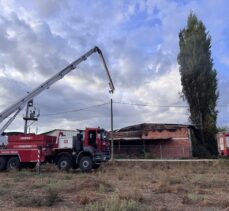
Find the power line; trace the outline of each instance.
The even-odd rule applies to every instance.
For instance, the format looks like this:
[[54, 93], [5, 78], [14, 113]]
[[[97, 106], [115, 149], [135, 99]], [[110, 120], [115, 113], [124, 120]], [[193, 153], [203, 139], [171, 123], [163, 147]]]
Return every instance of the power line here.
[[97, 107], [100, 107], [104, 105], [110, 104], [110, 102], [108, 102], [106, 103], [94, 105], [91, 106], [78, 109], [69, 110], [60, 112], [45, 114], [39, 116], [53, 116], [57, 115], [70, 113], [77, 112], [81, 111], [86, 110]]
[[158, 107], [162, 107], [167, 108], [174, 107], [187, 108], [190, 106], [184, 105], [167, 105], [163, 106], [165, 105], [160, 105], [146, 104], [133, 103], [125, 102], [120, 102], [116, 101], [112, 103], [119, 104], [129, 105], [136, 106], [143, 106]]
[[[159, 105], [151, 104], [145, 103], [147, 104], [139, 103], [135, 103], [119, 101], [113, 101], [114, 104], [118, 104], [134, 106], [147, 107], [152, 107], [169, 108], [187, 108], [190, 106], [184, 105]], [[41, 117], [50, 116], [55, 116], [63, 114], [78, 112], [90, 109], [92, 108], [101, 107], [101, 106], [110, 104], [110, 102], [105, 102], [107, 103], [98, 104], [82, 108], [78, 109], [69, 110], [53, 113], [49, 113], [40, 115]], [[226, 107], [228, 106], [221, 105], [217, 107]], [[16, 118], [22, 118], [18, 116], [17, 116]]]
[[[171, 108], [169, 107], [174, 108], [172, 107], [177, 108], [189, 108], [189, 106], [187, 105], [159, 105], [149, 104], [133, 103], [129, 102], [117, 101], [113, 101], [114, 104], [122, 104], [126, 105], [139, 106], [145, 106], [154, 107]], [[228, 107], [229, 105], [219, 105], [216, 107]]]

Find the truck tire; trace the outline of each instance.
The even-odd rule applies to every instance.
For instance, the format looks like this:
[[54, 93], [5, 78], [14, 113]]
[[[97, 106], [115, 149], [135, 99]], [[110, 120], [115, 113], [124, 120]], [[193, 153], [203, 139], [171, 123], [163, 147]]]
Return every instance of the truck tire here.
[[60, 170], [64, 170], [68, 171], [72, 166], [72, 162], [70, 158], [66, 156], [62, 156], [58, 159], [57, 164], [57, 165]]
[[84, 172], [91, 171], [93, 167], [93, 162], [91, 157], [89, 156], [84, 156], [80, 159], [79, 166], [81, 170], [82, 171]]
[[2, 157], [0, 157], [0, 171], [2, 171], [6, 169], [6, 158]]
[[12, 157], [8, 160], [7, 165], [7, 170], [18, 169], [20, 169], [21, 166], [20, 161], [18, 157]]

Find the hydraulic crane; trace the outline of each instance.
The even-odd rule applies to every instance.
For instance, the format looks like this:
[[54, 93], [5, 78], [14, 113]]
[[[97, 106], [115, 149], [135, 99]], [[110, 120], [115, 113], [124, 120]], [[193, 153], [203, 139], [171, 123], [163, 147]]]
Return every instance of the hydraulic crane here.
[[59, 72], [43, 83], [29, 93], [24, 97], [20, 99], [15, 103], [4, 110], [0, 113], [0, 124], [5, 120], [8, 118], [10, 119], [4, 124], [0, 130], [0, 136], [4, 132], [7, 127], [12, 123], [15, 118], [28, 102], [38, 95], [46, 89], [47, 89], [77, 67], [77, 65], [84, 61], [90, 56], [94, 53], [98, 53], [102, 61], [106, 74], [108, 78], [110, 89], [110, 93], [113, 93], [115, 89], [112, 80], [107, 66], [102, 52], [96, 45], [95, 47], [90, 50], [73, 62]]

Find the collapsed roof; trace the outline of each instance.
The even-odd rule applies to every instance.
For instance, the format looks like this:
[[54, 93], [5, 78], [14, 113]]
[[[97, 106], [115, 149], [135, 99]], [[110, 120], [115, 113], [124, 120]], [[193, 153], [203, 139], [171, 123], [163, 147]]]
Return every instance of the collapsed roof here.
[[[181, 132], [182, 128], [189, 128], [194, 127], [190, 125], [178, 124], [165, 124], [145, 123], [141, 123], [143, 124], [139, 124], [126, 127], [116, 130], [114, 130], [113, 135], [113, 139], [116, 140], [124, 140], [143, 139], [166, 139], [166, 140], [170, 139], [175, 136], [174, 133], [178, 134], [187, 135], [185, 131]], [[110, 137], [111, 139], [111, 135], [110, 133]]]

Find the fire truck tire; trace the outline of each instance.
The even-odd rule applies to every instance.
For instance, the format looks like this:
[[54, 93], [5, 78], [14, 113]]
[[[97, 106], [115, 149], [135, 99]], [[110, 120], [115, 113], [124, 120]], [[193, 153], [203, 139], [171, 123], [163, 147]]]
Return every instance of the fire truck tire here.
[[84, 156], [80, 159], [79, 166], [81, 170], [81, 171], [86, 172], [92, 170], [93, 166], [93, 162], [91, 157], [89, 156]]
[[16, 169], [20, 169], [21, 163], [20, 165], [20, 161], [18, 157], [12, 157], [8, 160], [7, 165], [7, 170]]
[[70, 169], [72, 166], [72, 162], [70, 158], [66, 156], [62, 156], [58, 159], [57, 164], [58, 168], [61, 170], [66, 170], [66, 171]]
[[2, 157], [0, 157], [0, 171], [2, 171], [6, 169], [6, 158]]

